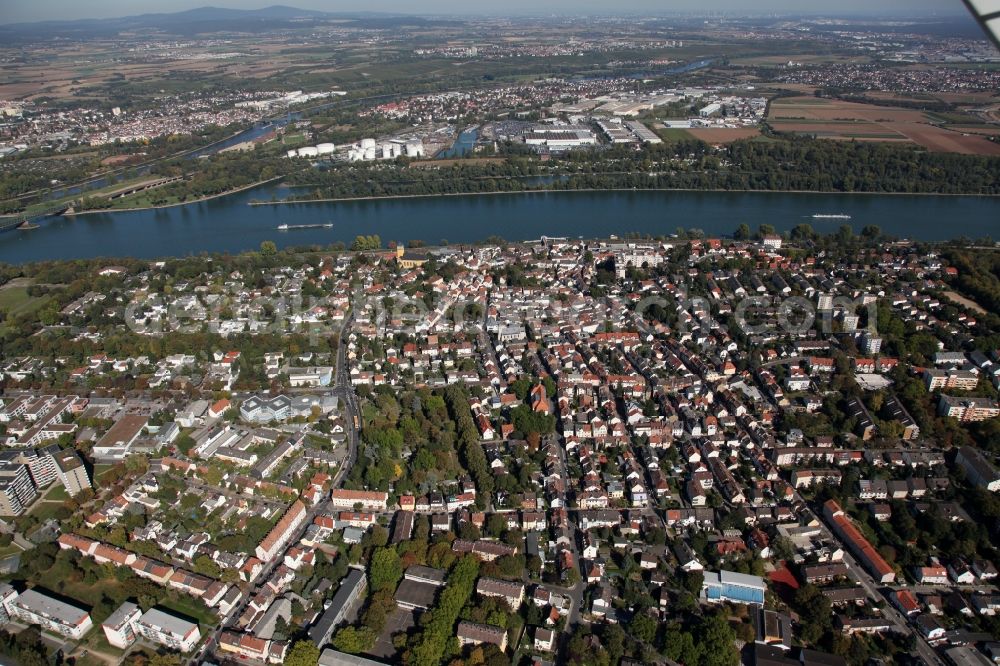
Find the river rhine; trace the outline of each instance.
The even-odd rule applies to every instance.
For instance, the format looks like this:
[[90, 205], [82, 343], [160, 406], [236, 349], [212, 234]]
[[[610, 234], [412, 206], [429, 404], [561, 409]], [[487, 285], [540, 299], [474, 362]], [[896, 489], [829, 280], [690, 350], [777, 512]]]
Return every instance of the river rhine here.
[[[0, 261], [14, 263], [51, 259], [130, 256], [148, 258], [214, 252], [237, 252], [257, 248], [263, 240], [273, 240], [279, 246], [348, 243], [358, 234], [378, 234], [383, 241], [420, 239], [430, 244], [471, 242], [495, 235], [511, 240], [524, 240], [547, 236], [598, 237], [635, 232], [654, 235], [671, 235], [678, 227], [703, 229], [708, 235], [731, 234], [741, 222], [755, 229], [766, 222], [780, 231], [808, 222], [819, 232], [834, 232], [845, 220], [812, 218], [813, 214], [847, 214], [855, 231], [874, 223], [888, 234], [920, 240], [944, 240], [962, 235], [972, 238], [1000, 235], [1000, 198], [896, 195], [697, 192], [680, 191], [560, 192], [371, 200], [248, 207], [248, 201], [287, 196], [287, 189], [267, 185], [220, 198], [176, 207], [129, 212], [102, 213], [44, 220], [39, 229], [0, 233]], [[281, 231], [275, 228], [280, 224], [333, 223], [333, 228]]]

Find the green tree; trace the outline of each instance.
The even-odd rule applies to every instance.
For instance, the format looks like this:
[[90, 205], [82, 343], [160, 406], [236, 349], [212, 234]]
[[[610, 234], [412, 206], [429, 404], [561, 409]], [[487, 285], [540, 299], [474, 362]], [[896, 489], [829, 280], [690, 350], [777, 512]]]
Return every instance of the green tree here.
[[608, 623], [601, 626], [601, 640], [609, 656], [610, 663], [617, 664], [625, 652], [626, 636], [624, 630], [617, 624]]
[[702, 657], [702, 650], [700, 644], [695, 643], [694, 638], [690, 632], [683, 629], [678, 623], [667, 626], [664, 635], [664, 653], [671, 660], [685, 664], [699, 664]]
[[867, 225], [862, 229], [861, 234], [865, 239], [872, 240], [878, 239], [882, 234], [880, 227], [872, 224], [873, 225]]
[[815, 585], [805, 584], [797, 591], [794, 598], [794, 605], [798, 610], [800, 617], [800, 632], [801, 640], [808, 644], [816, 644], [832, 625], [832, 621], [830, 601]]
[[704, 574], [700, 571], [681, 572], [681, 583], [684, 589], [694, 595], [700, 594], [704, 581]]
[[424, 630], [417, 639], [411, 652], [410, 663], [414, 666], [438, 666], [450, 646], [454, 641], [454, 627], [460, 613], [472, 595], [476, 579], [479, 572], [479, 561], [473, 556], [465, 556], [455, 564], [448, 576], [445, 588], [441, 593], [436, 606], [424, 626]]
[[218, 564], [206, 555], [201, 555], [194, 559], [194, 566], [195, 572], [212, 578], [219, 578], [221, 574], [221, 570]]
[[399, 555], [393, 548], [382, 547], [377, 549], [371, 559], [369, 575], [372, 591], [394, 588], [404, 573]]
[[639, 640], [649, 643], [653, 641], [656, 635], [657, 625], [657, 621], [649, 615], [643, 612], [638, 612], [629, 625], [630, 632]]
[[308, 640], [299, 640], [294, 643], [285, 658], [284, 662], [285, 666], [317, 666], [320, 655], [320, 650], [315, 644]]
[[348, 626], [339, 630], [334, 637], [332, 643], [335, 649], [351, 654], [356, 654], [370, 650], [374, 644], [376, 637], [373, 631], [366, 627], [360, 627]]
[[699, 627], [698, 633], [699, 643], [704, 647], [701, 662], [702, 666], [736, 666], [739, 662], [739, 654], [735, 644], [736, 635], [722, 613], [715, 613], [704, 620]]
[[265, 257], [273, 257], [277, 252], [277, 248], [274, 242], [269, 240], [261, 241], [260, 248], [260, 254]]
[[370, 235], [366, 236], [362, 235], [357, 235], [351, 246], [351, 250], [356, 251], [367, 251], [380, 249], [382, 244], [380, 237], [377, 235]]
[[814, 239], [816, 237], [816, 233], [811, 225], [803, 223], [795, 226], [790, 233], [790, 239], [795, 240], [802, 241]]
[[790, 560], [794, 557], [796, 550], [794, 543], [788, 537], [780, 536], [770, 544], [776, 560]]

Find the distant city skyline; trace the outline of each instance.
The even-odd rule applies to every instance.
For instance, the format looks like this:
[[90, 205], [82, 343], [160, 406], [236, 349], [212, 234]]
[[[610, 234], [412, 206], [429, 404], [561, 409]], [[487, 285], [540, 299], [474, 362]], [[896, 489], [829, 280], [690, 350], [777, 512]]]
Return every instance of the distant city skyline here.
[[755, 15], [773, 13], [841, 15], [852, 14], [911, 16], [946, 15], [951, 16], [964, 14], [966, 10], [960, 0], [886, 0], [876, 3], [865, 0], [841, 0], [836, 3], [787, 0], [759, 0], [752, 4], [740, 0], [628, 0], [611, 5], [601, 0], [551, 0], [541, 3], [524, 0], [510, 0], [500, 5], [482, 2], [470, 3], [457, 0], [427, 0], [418, 4], [405, 0], [372, 0], [362, 5], [356, 2], [320, 0], [294, 0], [287, 2], [276, 0], [250, 1], [228, 0], [94, 0], [84, 3], [73, 0], [45, 0], [29, 3], [18, 0], [0, 0], [0, 24], [8, 23], [95, 18], [110, 18], [151, 13], [169, 13], [207, 6], [237, 9], [256, 9], [281, 4], [303, 9], [337, 12], [388, 12], [392, 13], [478, 15], [519, 14], [531, 15], [588, 13], [597, 14], [698, 12], [726, 12]]

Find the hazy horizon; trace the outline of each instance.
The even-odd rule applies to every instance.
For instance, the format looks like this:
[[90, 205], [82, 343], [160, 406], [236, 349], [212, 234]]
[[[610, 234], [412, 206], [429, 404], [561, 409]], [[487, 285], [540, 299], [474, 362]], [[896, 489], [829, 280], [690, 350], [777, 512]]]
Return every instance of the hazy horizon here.
[[760, 0], [750, 6], [742, 0], [626, 0], [611, 7], [606, 2], [594, 0], [551, 0], [543, 4], [521, 0], [511, 0], [503, 4], [500, 12], [494, 3], [472, 3], [455, 0], [428, 0], [416, 6], [405, 0], [372, 0], [359, 7], [357, 2], [312, 0], [279, 1], [197, 0], [93, 0], [85, 4], [72, 0], [43, 0], [33, 3], [26, 3], [19, 0], [0, 0], [0, 24], [41, 21], [113, 18], [152, 13], [170, 13], [204, 7], [214, 7], [234, 9], [258, 9], [275, 5], [286, 5], [300, 9], [336, 12], [383, 12], [420, 15], [495, 15], [598, 14], [605, 15], [639, 13], [653, 14], [722, 12], [743, 15], [781, 14], [842, 16], [850, 14], [906, 17], [955, 16], [965, 14], [965, 8], [960, 0], [885, 0], [874, 4], [866, 0], [840, 0], [833, 11], [828, 2], [796, 2], [792, 0]]

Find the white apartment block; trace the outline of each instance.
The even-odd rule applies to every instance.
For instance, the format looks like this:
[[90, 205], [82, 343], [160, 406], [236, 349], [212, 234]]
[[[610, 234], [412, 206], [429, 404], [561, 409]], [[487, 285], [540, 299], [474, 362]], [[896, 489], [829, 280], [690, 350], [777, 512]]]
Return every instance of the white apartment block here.
[[72, 639], [80, 639], [94, 626], [89, 613], [81, 608], [48, 596], [33, 589], [29, 589], [3, 602], [9, 617], [28, 624], [37, 624], [44, 630], [53, 632]]

